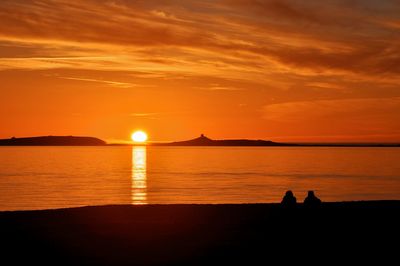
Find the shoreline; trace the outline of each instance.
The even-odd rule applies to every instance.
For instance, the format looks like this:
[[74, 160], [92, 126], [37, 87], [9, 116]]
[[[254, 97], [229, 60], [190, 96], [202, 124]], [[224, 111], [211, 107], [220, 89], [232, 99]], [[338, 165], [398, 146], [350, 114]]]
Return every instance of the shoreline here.
[[[353, 248], [360, 248], [361, 252], [371, 252], [375, 256], [384, 256], [388, 259], [395, 259], [397, 245], [389, 241], [398, 239], [400, 219], [400, 200], [375, 201], [325, 202], [318, 208], [307, 208], [300, 204], [294, 209], [283, 208], [279, 203], [231, 204], [113, 205], [79, 207], [60, 209], [21, 211], [0, 211], [0, 232], [3, 242], [7, 244], [3, 250], [3, 259], [9, 257], [19, 263], [43, 262], [70, 265], [198, 265], [218, 263], [222, 264], [255, 263], [266, 258], [280, 258], [282, 253], [309, 252], [313, 257], [315, 253], [333, 256], [337, 259], [345, 259], [349, 256], [356, 259], [362, 253], [357, 253]], [[11, 256], [17, 252], [25, 256]], [[336, 249], [339, 242], [341, 249]]]
[[[81, 209], [92, 208], [96, 209], [109, 208], [127, 208], [131, 207], [135, 208], [148, 207], [166, 207], [164, 208], [181, 206], [184, 207], [193, 207], [200, 206], [198, 207], [217, 206], [251, 206], [278, 207], [282, 204], [278, 202], [266, 202], [248, 203], [244, 202], [242, 203], [170, 203], [132, 204], [115, 204], [93, 205], [87, 205], [68, 207], [37, 209], [15, 210], [0, 210], [0, 220], [2, 214], [7, 213], [37, 212], [58, 211], [72, 211]], [[400, 199], [386, 199], [382, 200], [362, 200], [340, 201], [322, 201], [323, 208], [334, 206], [357, 205], [395, 205], [400, 204]], [[302, 202], [298, 202], [297, 205], [298, 208], [305, 208]]]

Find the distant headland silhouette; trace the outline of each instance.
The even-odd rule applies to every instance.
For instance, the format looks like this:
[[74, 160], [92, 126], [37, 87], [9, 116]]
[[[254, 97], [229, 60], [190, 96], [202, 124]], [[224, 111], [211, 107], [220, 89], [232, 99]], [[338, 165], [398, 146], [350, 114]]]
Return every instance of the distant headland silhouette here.
[[178, 141], [166, 143], [149, 143], [149, 145], [156, 146], [281, 146], [304, 147], [400, 147], [400, 143], [288, 143], [276, 142], [268, 140], [264, 140], [236, 139], [232, 139], [214, 140], [207, 137], [203, 134], [201, 134], [200, 137], [189, 140], [183, 141]]
[[[155, 143], [149, 142], [145, 145], [154, 146], [274, 146], [309, 147], [400, 147], [400, 143], [288, 143], [276, 142], [268, 140], [234, 139], [229, 139], [215, 140], [209, 138], [203, 134], [198, 137], [190, 140], [169, 142]], [[0, 139], [0, 146], [130, 146], [133, 144], [128, 144], [108, 143], [98, 138], [85, 136], [38, 136], [36, 137], [29, 137], [17, 138], [13, 137], [9, 139]]]
[[297, 144], [279, 143], [267, 140], [260, 140], [238, 139], [215, 140], [214, 140], [207, 137], [203, 134], [201, 134], [200, 137], [194, 139], [183, 141], [178, 141], [167, 143], [155, 143], [151, 145], [160, 146], [297, 146]]
[[99, 146], [106, 145], [106, 142], [100, 139], [92, 137], [65, 136], [41, 136], [37, 137], [15, 138], [15, 137], [8, 139], [0, 139], [0, 146]]

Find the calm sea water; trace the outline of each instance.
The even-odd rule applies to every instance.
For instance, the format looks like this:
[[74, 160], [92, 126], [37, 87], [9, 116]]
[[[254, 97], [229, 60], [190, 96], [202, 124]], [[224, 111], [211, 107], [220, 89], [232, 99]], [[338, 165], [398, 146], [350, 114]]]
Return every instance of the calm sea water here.
[[279, 202], [286, 190], [291, 189], [301, 202], [309, 190], [315, 190], [317, 195], [324, 201], [400, 199], [400, 148], [341, 148], [303, 147], [67, 147], [0, 147], [0, 210], [20, 210], [58, 208], [89, 205], [118, 204], [187, 203], [244, 203]]

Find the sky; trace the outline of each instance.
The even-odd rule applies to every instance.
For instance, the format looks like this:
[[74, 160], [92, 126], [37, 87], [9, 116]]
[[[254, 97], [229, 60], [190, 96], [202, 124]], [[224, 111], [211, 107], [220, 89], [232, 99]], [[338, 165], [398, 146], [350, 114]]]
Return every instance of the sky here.
[[129, 141], [132, 130], [141, 129], [148, 133], [150, 141], [169, 141], [190, 139], [203, 133], [214, 139], [248, 138], [292, 142], [400, 142], [400, 1], [391, 0], [329, 1], [301, 1], [290, 0], [271, 1], [249, 0], [202, 1], [54, 0], [1, 0], [0, 6], [0, 138], [51, 135], [95, 136], [110, 142]]

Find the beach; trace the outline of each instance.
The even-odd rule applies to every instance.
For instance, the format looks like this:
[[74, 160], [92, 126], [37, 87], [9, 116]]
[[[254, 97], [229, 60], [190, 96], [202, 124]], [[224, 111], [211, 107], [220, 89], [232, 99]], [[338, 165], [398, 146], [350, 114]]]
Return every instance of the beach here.
[[12, 211], [0, 212], [0, 232], [2, 240], [2, 260], [11, 261], [10, 265], [24, 264], [83, 265], [184, 265], [231, 264], [265, 264], [273, 259], [284, 260], [315, 260], [315, 254], [324, 256], [331, 262], [340, 262], [344, 259], [360, 260], [359, 256], [363, 255], [361, 260], [377, 259], [381, 262], [395, 258], [398, 246], [400, 201], [360, 201], [348, 202], [324, 203], [318, 208], [308, 208], [299, 203], [295, 209], [284, 208], [279, 204], [215, 204], [133, 205], [96, 206], [65, 209], [30, 211]]

